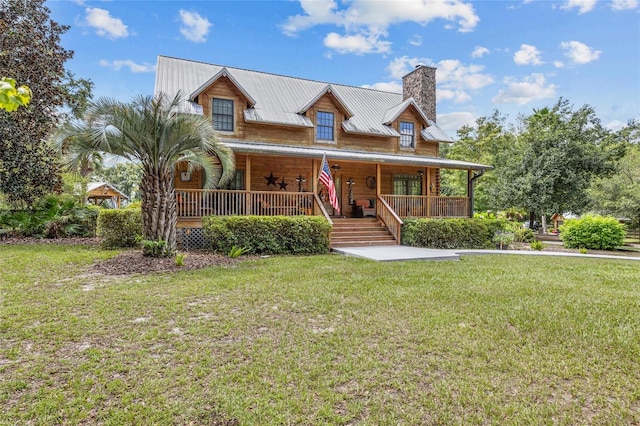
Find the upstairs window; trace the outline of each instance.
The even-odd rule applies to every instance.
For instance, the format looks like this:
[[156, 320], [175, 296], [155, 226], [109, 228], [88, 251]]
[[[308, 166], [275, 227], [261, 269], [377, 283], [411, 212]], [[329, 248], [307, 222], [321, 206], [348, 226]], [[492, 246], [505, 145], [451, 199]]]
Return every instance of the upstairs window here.
[[400, 146], [406, 148], [414, 148], [414, 138], [415, 140], [414, 131], [414, 124], [410, 122], [400, 122]]
[[330, 141], [334, 141], [334, 114], [330, 112], [319, 111], [317, 114], [317, 140]]
[[232, 132], [234, 128], [233, 100], [216, 98], [213, 98], [212, 112], [213, 124], [215, 129], [221, 131], [227, 131]]

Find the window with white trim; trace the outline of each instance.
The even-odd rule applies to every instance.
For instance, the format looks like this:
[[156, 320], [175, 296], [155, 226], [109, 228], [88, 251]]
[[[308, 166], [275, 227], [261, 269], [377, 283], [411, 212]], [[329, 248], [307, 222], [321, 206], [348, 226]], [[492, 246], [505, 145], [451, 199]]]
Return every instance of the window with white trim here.
[[408, 122], [400, 122], [400, 146], [406, 148], [413, 148], [415, 147], [414, 143], [415, 137], [414, 127], [414, 123]]
[[227, 131], [232, 132], [234, 129], [234, 115], [233, 113], [234, 109], [233, 100], [218, 98], [213, 98], [212, 105], [212, 117], [214, 128], [220, 131]]
[[317, 116], [317, 122], [316, 139], [324, 141], [334, 141], [334, 114], [331, 112], [318, 111]]

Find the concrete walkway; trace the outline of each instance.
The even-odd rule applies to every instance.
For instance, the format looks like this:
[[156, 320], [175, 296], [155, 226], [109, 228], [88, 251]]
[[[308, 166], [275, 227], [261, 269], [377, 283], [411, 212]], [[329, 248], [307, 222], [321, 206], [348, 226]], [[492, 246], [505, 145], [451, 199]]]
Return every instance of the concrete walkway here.
[[640, 261], [640, 256], [634, 257], [626, 256], [604, 255], [595, 255], [575, 253], [561, 252], [528, 251], [522, 250], [457, 250], [433, 249], [403, 246], [373, 246], [369, 247], [354, 247], [334, 248], [332, 252], [345, 255], [379, 261], [425, 260], [459, 260], [460, 256], [467, 255], [502, 254], [537, 256], [556, 256], [611, 259], [633, 260]]

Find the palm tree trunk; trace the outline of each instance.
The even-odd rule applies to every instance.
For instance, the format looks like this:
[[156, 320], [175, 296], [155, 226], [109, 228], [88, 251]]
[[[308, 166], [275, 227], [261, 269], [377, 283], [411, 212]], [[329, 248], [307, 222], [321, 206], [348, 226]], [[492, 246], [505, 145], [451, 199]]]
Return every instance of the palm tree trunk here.
[[173, 175], [171, 171], [150, 172], [146, 169], [140, 186], [142, 202], [142, 212], [144, 239], [153, 241], [164, 240], [166, 243], [166, 249], [163, 255], [169, 257], [175, 255], [177, 250], [176, 231], [177, 215], [176, 208], [175, 195], [173, 185]]

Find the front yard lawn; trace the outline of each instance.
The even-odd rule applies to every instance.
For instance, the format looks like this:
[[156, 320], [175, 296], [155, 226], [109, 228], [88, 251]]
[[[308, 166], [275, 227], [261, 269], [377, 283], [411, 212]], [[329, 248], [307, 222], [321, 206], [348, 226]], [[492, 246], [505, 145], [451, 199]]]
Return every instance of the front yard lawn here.
[[186, 272], [112, 277], [92, 273], [91, 263], [117, 253], [78, 246], [0, 246], [0, 424], [199, 424], [213, 425], [552, 424], [640, 424], [640, 265], [635, 261], [500, 255], [468, 256], [457, 262], [421, 261], [382, 263], [333, 255], [306, 257], [274, 257]]

